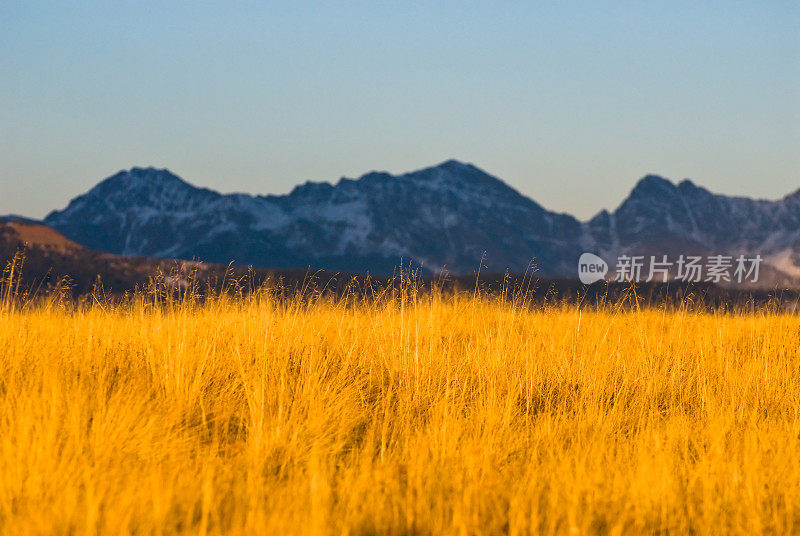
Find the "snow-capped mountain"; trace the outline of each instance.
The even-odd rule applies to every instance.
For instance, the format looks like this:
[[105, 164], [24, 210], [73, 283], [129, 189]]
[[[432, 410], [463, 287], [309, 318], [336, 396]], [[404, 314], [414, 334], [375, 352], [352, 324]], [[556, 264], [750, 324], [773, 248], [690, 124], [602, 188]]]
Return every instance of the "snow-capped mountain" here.
[[271, 267], [310, 267], [359, 272], [392, 273], [401, 261], [433, 274], [445, 268], [452, 273], [471, 273], [479, 268], [483, 256], [484, 270], [524, 270], [532, 258], [546, 273], [568, 273], [572, 265], [573, 250], [582, 235], [581, 223], [571, 216], [548, 212], [498, 179], [469, 164], [449, 160], [437, 166], [399, 176], [378, 172], [369, 173], [356, 180], [343, 178], [336, 184], [306, 182], [284, 196], [225, 195], [192, 186], [166, 170], [136, 168], [113, 175], [70, 203], [66, 209], [48, 214], [45, 223], [87, 247], [120, 254], [197, 259], [221, 263], [234, 262]]
[[767, 264], [793, 279], [800, 278], [797, 254], [800, 250], [800, 190], [779, 200], [771, 201], [714, 194], [688, 180], [675, 184], [661, 177], [649, 175], [639, 181], [627, 199], [612, 214], [604, 211], [585, 224], [587, 248], [611, 259], [623, 254], [667, 255], [671, 258], [681, 254], [714, 255], [761, 255]]
[[451, 160], [436, 166], [397, 176], [375, 171], [356, 179], [343, 178], [335, 184], [308, 182], [281, 196], [226, 195], [193, 186], [166, 170], [135, 168], [111, 176], [61, 210], [49, 214], [44, 222], [84, 246], [117, 254], [204, 260], [223, 264], [232, 261], [264, 267], [309, 267], [378, 274], [392, 273], [401, 262], [422, 268], [425, 272], [473, 273], [482, 263], [485, 271], [524, 271], [532, 260], [542, 275], [575, 277], [577, 259], [583, 251], [594, 252], [613, 262], [619, 254], [761, 254], [772, 267], [791, 279], [800, 280], [800, 267], [794, 262], [800, 249], [800, 191], [775, 202], [714, 194], [686, 180], [677, 184], [651, 174], [640, 180], [631, 193], [613, 213], [603, 211], [586, 223], [569, 215], [550, 212], [498, 179], [472, 165]]

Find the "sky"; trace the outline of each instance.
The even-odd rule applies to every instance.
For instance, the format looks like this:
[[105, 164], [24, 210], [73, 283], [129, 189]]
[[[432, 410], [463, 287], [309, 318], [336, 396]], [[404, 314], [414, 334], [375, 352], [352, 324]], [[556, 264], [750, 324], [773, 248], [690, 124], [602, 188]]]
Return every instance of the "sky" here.
[[225, 192], [284, 193], [300, 182], [355, 177], [374, 169], [400, 174], [453, 158], [477, 165], [548, 208], [587, 219], [603, 208], [615, 209], [640, 177], [652, 172], [677, 181], [687, 177], [715, 192], [775, 199], [800, 188], [800, 3], [795, 1], [479, 2], [150, 2], [29, 2], [0, 2], [0, 212], [41, 217], [120, 169], [136, 166], [166, 167], [193, 184]]

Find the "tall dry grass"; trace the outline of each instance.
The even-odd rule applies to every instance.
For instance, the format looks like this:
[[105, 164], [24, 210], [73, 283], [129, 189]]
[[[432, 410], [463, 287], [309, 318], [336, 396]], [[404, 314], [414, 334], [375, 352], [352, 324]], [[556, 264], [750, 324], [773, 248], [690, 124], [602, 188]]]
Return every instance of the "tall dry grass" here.
[[22, 302], [6, 295], [0, 310], [0, 533], [5, 534], [630, 534], [786, 534], [800, 531], [800, 319], [785, 314], [701, 314], [687, 309], [623, 311], [608, 306], [593, 311], [555, 305], [537, 308], [476, 293], [417, 293], [412, 286], [377, 298], [277, 298], [268, 291], [240, 297], [160, 299], [144, 293], [118, 303], [94, 299], [77, 306], [56, 298]]

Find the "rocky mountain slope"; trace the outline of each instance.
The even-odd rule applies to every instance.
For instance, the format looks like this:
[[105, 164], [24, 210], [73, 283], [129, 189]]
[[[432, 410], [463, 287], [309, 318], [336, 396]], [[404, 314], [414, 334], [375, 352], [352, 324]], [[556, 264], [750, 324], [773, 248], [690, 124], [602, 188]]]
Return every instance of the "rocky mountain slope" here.
[[391, 274], [401, 262], [422, 268], [423, 273], [475, 273], [483, 260], [483, 271], [524, 271], [532, 259], [541, 275], [575, 277], [578, 255], [587, 250], [608, 259], [611, 266], [620, 254], [662, 255], [695, 254], [762, 254], [766, 271], [775, 280], [800, 280], [800, 190], [776, 202], [715, 194], [686, 180], [677, 184], [652, 174], [640, 180], [630, 194], [614, 212], [603, 211], [586, 223], [569, 215], [550, 212], [495, 177], [474, 166], [451, 160], [436, 166], [397, 176], [373, 171], [356, 180], [344, 178], [335, 184], [305, 182], [286, 195], [224, 194], [193, 186], [166, 170], [136, 168], [116, 174], [45, 218], [44, 223], [84, 246], [117, 254], [201, 260], [225, 264], [229, 262], [274, 268], [291, 267]]
[[[668, 255], [672, 259], [681, 254], [712, 255], [761, 255], [769, 272], [769, 266], [792, 279], [800, 278], [799, 255], [800, 249], [800, 190], [781, 199], [773, 201], [727, 196], [712, 193], [688, 180], [676, 184], [657, 176], [650, 175], [640, 180], [627, 199], [612, 213], [602, 212], [585, 224], [586, 234], [584, 242], [588, 250], [594, 250], [606, 258], [613, 259], [622, 254]], [[781, 273], [773, 273], [772, 278], [779, 277]]]
[[87, 247], [120, 254], [178, 258], [273, 267], [308, 267], [381, 274], [392, 273], [401, 261], [433, 274], [443, 269], [456, 273], [470, 273], [478, 269], [483, 256], [485, 270], [524, 269], [532, 257], [546, 273], [566, 273], [571, 266], [571, 255], [582, 234], [582, 225], [571, 216], [549, 212], [496, 178], [471, 165], [448, 161], [438, 166], [399, 176], [373, 172], [354, 180], [343, 178], [337, 184], [305, 183], [284, 196], [223, 195], [206, 189], [196, 188], [166, 170], [136, 168], [109, 177], [86, 194], [74, 199], [66, 209], [49, 214], [44, 222]]

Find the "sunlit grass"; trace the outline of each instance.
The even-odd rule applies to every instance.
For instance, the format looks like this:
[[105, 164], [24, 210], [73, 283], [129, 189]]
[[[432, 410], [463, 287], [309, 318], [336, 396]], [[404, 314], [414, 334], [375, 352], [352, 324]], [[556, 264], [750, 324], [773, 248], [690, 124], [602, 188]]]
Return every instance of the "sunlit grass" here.
[[4, 534], [579, 534], [602, 533], [786, 534], [800, 531], [800, 318], [778, 314], [713, 314], [684, 311], [589, 309], [554, 305], [541, 308], [473, 293], [421, 293], [411, 288], [375, 299], [343, 298], [278, 299], [266, 291], [246, 297], [156, 302], [145, 294], [116, 305], [90, 300], [78, 307], [53, 299], [14, 305], [9, 297], [0, 309], [0, 531]]

